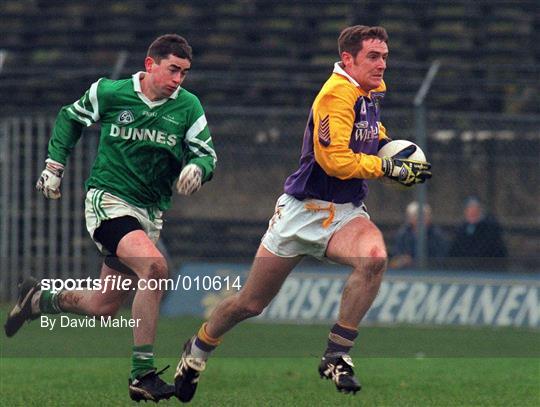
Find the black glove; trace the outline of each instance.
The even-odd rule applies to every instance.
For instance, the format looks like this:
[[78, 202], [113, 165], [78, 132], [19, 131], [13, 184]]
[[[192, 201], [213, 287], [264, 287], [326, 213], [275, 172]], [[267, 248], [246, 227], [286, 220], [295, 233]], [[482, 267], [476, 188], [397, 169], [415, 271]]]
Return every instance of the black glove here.
[[392, 157], [382, 157], [382, 169], [385, 176], [405, 186], [409, 187], [419, 183], [423, 183], [433, 175], [430, 171], [431, 165], [429, 162], [422, 162], [409, 159], [407, 158], [416, 151], [416, 146], [411, 145]]

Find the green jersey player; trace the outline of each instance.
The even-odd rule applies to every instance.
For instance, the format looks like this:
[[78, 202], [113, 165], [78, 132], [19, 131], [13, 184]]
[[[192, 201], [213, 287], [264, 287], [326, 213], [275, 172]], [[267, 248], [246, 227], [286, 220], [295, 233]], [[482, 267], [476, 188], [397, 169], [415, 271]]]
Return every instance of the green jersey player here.
[[[216, 156], [203, 109], [197, 97], [180, 86], [191, 66], [192, 56], [191, 48], [185, 39], [175, 34], [167, 34], [158, 38], [150, 45], [145, 61], [145, 72], [138, 72], [128, 79], [118, 80], [98, 79], [78, 101], [62, 108], [58, 115], [49, 144], [46, 165], [36, 187], [49, 199], [61, 198], [60, 186], [67, 158], [80, 137], [83, 128], [99, 121], [101, 130], [98, 152], [90, 176], [86, 182], [85, 216], [88, 231], [105, 258], [100, 277], [102, 290], [52, 291], [41, 289], [39, 281], [28, 277], [21, 283], [18, 303], [8, 317], [5, 327], [7, 336], [13, 336], [25, 321], [37, 318], [40, 314], [66, 312], [103, 317], [114, 316], [132, 288], [137, 288], [132, 307], [134, 339], [131, 374], [129, 380], [129, 394], [132, 399], [157, 401], [174, 395], [174, 388], [161, 380], [154, 366], [153, 348], [162, 291], [146, 289], [138, 281], [168, 278], [167, 262], [156, 246], [162, 226], [162, 212], [169, 208], [173, 188], [180, 194], [189, 195], [197, 191], [203, 183], [211, 179], [216, 163]], [[132, 279], [129, 290], [111, 289], [122, 285], [107, 282]]]

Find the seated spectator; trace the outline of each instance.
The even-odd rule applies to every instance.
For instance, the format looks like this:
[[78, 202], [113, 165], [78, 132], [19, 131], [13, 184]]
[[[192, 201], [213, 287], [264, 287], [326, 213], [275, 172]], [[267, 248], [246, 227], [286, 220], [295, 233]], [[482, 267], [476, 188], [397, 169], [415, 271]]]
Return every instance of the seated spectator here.
[[[500, 226], [496, 219], [492, 216], [485, 214], [482, 204], [476, 197], [469, 197], [465, 202], [464, 214], [465, 220], [459, 227], [449, 250], [449, 257], [461, 258], [468, 259], [466, 264], [485, 265], [485, 258], [503, 258], [507, 257], [507, 249], [503, 240]], [[490, 266], [498, 262], [489, 262]], [[476, 261], [469, 259], [476, 258]]]
[[[406, 207], [406, 223], [402, 225], [397, 234], [393, 250], [393, 256], [390, 260], [389, 265], [390, 268], [406, 268], [415, 266], [416, 252], [418, 234], [417, 225], [419, 206], [418, 202], [414, 201]], [[428, 258], [442, 258], [446, 256], [448, 245], [447, 239], [443, 233], [439, 228], [432, 224], [431, 213], [431, 207], [426, 203], [423, 208], [424, 210], [424, 220], [426, 227], [426, 249]]]

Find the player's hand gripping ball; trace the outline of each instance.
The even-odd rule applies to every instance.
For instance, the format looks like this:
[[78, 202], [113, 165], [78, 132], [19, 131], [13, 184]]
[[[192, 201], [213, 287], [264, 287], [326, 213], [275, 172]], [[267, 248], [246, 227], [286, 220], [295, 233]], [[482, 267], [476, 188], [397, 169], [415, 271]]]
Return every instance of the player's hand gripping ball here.
[[424, 182], [432, 176], [430, 169], [431, 165], [427, 160], [423, 151], [414, 143], [407, 140], [394, 140], [387, 143], [379, 150], [377, 155], [382, 158], [382, 167], [384, 174], [393, 184], [397, 183], [403, 186], [408, 187]]

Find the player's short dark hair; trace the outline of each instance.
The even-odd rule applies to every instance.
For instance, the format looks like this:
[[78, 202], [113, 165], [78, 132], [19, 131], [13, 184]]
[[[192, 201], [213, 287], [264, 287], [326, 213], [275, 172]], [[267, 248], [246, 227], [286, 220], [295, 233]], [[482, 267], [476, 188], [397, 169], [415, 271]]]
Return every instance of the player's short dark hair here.
[[346, 28], [342, 30], [338, 39], [338, 48], [340, 57], [343, 52], [349, 52], [354, 58], [363, 47], [363, 41], [369, 39], [378, 39], [386, 43], [388, 42], [388, 35], [385, 28], [378, 26], [368, 27], [370, 26], [357, 25]]
[[185, 38], [176, 34], [165, 34], [155, 39], [149, 47], [147, 52], [147, 56], [152, 58], [159, 64], [162, 59], [166, 58], [171, 54], [180, 58], [187, 59], [191, 62], [192, 60], [192, 49]]

